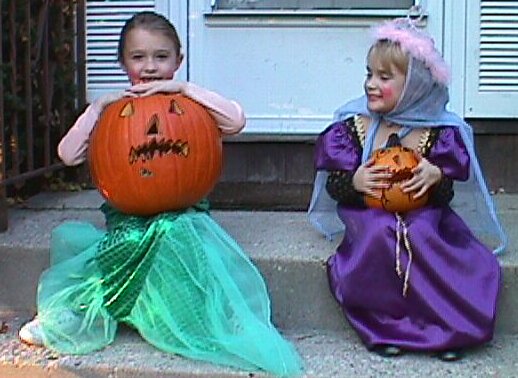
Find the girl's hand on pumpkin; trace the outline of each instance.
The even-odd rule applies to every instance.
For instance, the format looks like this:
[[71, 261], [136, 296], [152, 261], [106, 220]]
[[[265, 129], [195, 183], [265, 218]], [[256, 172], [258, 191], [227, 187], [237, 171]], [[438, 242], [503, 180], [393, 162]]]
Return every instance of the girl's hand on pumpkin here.
[[353, 185], [356, 190], [364, 193], [375, 198], [381, 198], [381, 189], [390, 187], [390, 184], [386, 181], [391, 178], [392, 174], [388, 171], [388, 167], [384, 166], [374, 166], [374, 158], [371, 158], [357, 169], [353, 177]]
[[425, 157], [421, 158], [419, 163], [412, 171], [413, 177], [401, 185], [402, 190], [406, 193], [411, 192], [416, 192], [413, 197], [418, 198], [422, 196], [434, 185], [440, 181], [442, 176], [442, 172], [440, 168], [430, 163]]
[[129, 88], [129, 91], [139, 96], [147, 96], [158, 93], [179, 93], [183, 91], [184, 83], [172, 79], [170, 80], [156, 80], [148, 82], [136, 84]]
[[93, 107], [100, 113], [104, 108], [110, 104], [119, 100], [124, 97], [135, 97], [137, 96], [133, 93], [127, 90], [119, 92], [112, 92], [101, 96], [96, 99], [92, 104]]

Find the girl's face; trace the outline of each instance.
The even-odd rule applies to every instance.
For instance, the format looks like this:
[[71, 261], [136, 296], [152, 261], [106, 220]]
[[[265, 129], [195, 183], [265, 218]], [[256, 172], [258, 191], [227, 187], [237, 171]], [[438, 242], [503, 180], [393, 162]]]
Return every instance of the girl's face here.
[[387, 113], [394, 109], [397, 104], [405, 86], [406, 75], [399, 70], [394, 64], [382, 64], [379, 58], [369, 56], [368, 60], [367, 73], [366, 79], [364, 85], [364, 89], [368, 99], [368, 109], [373, 112], [378, 113]]
[[161, 32], [157, 31], [140, 28], [134, 28], [128, 32], [123, 52], [123, 66], [132, 84], [136, 84], [156, 80], [172, 79], [175, 73], [181, 64], [183, 56], [178, 56], [176, 52], [176, 47], [173, 41]]

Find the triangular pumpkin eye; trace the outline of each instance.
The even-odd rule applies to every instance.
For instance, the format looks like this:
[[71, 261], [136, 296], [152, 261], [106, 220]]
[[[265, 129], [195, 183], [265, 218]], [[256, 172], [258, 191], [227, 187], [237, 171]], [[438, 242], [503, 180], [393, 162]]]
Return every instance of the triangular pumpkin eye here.
[[179, 115], [181, 115], [185, 112], [184, 111], [177, 102], [173, 99], [170, 103], [170, 107], [169, 112], [172, 113]]
[[158, 135], [159, 133], [159, 122], [160, 124], [159, 117], [158, 118], [157, 114], [154, 114], [151, 119], [149, 123], [147, 134], [149, 136]]
[[128, 101], [130, 102], [126, 103], [120, 113], [120, 117], [129, 117], [133, 115], [134, 114], [134, 110], [133, 101]]

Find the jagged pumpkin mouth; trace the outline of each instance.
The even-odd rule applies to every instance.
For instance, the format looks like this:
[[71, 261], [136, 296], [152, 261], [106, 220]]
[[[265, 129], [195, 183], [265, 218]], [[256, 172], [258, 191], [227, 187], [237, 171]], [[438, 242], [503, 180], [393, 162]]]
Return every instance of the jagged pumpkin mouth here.
[[162, 138], [161, 140], [154, 137], [147, 142], [137, 146], [136, 147], [132, 146], [129, 152], [129, 163], [134, 164], [140, 160], [144, 162], [152, 160], [156, 157], [160, 158], [169, 155], [178, 155], [183, 157], [187, 157], [189, 153], [189, 143], [180, 139], [175, 140]]
[[412, 178], [413, 174], [411, 169], [403, 169], [392, 173], [392, 176], [388, 181], [392, 183], [400, 183], [409, 179]]

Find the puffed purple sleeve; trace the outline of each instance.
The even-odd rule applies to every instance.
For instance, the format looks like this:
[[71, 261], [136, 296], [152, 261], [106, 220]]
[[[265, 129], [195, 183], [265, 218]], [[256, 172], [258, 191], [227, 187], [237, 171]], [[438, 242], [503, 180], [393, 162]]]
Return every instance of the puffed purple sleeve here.
[[462, 181], [467, 180], [469, 176], [470, 158], [460, 133], [458, 129], [453, 127], [446, 127], [441, 130], [435, 143], [432, 147], [429, 154], [428, 159], [431, 163], [437, 166], [442, 170], [443, 174], [452, 179]]
[[340, 121], [329, 126], [317, 139], [315, 149], [315, 166], [316, 170], [325, 170], [329, 171], [338, 170], [356, 170], [361, 161], [361, 152], [358, 146], [356, 139], [346, 121]]

